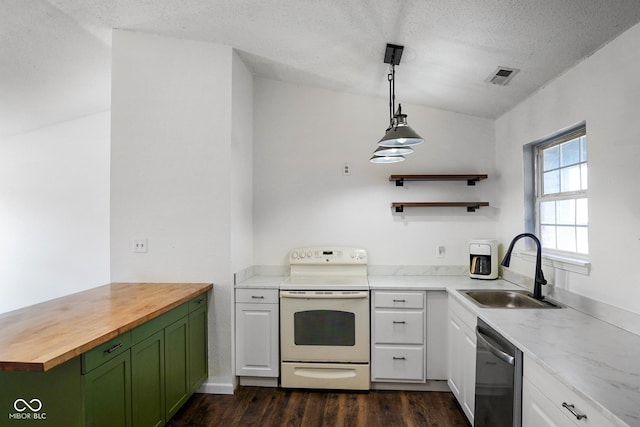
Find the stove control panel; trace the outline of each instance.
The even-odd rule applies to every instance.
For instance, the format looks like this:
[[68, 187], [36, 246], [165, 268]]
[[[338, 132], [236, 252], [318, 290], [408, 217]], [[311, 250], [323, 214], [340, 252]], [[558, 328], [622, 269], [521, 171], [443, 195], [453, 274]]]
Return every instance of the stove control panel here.
[[364, 249], [348, 247], [304, 247], [291, 250], [289, 257], [290, 264], [367, 264], [367, 253]]

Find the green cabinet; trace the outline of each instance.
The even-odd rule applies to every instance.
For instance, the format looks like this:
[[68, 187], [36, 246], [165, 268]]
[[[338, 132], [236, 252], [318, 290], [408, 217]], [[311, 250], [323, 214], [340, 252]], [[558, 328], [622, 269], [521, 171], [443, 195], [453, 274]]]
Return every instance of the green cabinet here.
[[83, 384], [80, 357], [76, 357], [65, 363], [45, 372], [20, 372], [0, 371], [0, 425], [4, 427], [26, 427], [30, 426], [51, 427], [60, 427], [81, 426], [85, 425]]
[[126, 350], [84, 375], [84, 386], [86, 402], [85, 414], [87, 426], [102, 427], [131, 426], [131, 401], [130, 392], [131, 386], [130, 351]]
[[46, 372], [20, 372], [0, 371], [0, 408], [10, 412], [2, 414], [0, 425], [14, 426], [69, 427], [150, 427], [163, 426], [207, 378], [207, 300], [205, 294], [181, 305], [69, 361]]
[[189, 361], [188, 324], [188, 316], [174, 323], [165, 329], [165, 358], [166, 362], [165, 369], [166, 414], [167, 420], [173, 416], [190, 395], [189, 380], [189, 372], [188, 365]]
[[134, 345], [131, 350], [132, 396], [132, 413], [134, 426], [162, 426], [165, 422], [165, 363], [164, 350], [165, 344], [164, 331], [160, 330], [146, 339]]
[[194, 393], [208, 377], [208, 359], [207, 336], [208, 332], [207, 325], [207, 314], [206, 299], [200, 298], [205, 302], [201, 302], [193, 308], [189, 315], [189, 386], [190, 392]]

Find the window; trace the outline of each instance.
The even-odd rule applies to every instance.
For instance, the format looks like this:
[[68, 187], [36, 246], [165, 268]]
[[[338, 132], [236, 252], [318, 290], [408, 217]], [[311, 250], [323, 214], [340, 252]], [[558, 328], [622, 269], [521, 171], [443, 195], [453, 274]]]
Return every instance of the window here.
[[582, 126], [569, 132], [541, 143], [535, 146], [536, 207], [536, 229], [545, 251], [561, 254], [586, 256], [588, 252], [588, 207], [587, 141], [586, 128]]

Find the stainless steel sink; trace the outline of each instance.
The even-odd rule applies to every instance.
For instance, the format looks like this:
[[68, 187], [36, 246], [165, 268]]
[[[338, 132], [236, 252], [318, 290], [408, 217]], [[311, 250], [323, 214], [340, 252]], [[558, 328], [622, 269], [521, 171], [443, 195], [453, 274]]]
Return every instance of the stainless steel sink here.
[[546, 298], [541, 301], [533, 298], [527, 291], [521, 290], [496, 290], [483, 289], [479, 290], [460, 290], [461, 293], [477, 305], [484, 308], [535, 309], [564, 308], [561, 304]]

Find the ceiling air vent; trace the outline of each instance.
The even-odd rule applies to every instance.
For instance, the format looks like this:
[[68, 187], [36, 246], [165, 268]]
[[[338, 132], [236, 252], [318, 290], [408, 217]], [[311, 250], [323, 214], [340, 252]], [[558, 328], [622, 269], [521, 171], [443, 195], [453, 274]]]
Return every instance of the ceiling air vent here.
[[506, 86], [511, 80], [519, 71], [519, 69], [505, 67], [499, 66], [485, 81], [485, 82], [494, 84], [499, 85]]

